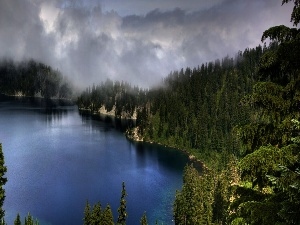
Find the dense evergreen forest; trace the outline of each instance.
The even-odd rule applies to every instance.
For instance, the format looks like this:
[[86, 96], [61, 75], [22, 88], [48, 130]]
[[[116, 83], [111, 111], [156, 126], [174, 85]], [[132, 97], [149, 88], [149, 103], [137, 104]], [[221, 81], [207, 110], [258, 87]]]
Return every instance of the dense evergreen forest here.
[[2, 59], [0, 62], [0, 90], [1, 94], [21, 96], [34, 97], [43, 97], [47, 99], [52, 98], [58, 98], [71, 99], [73, 96], [73, 89], [71, 84], [59, 71], [51, 69], [51, 67], [39, 62], [32, 60], [19, 62], [15, 62], [10, 59]]
[[[204, 162], [206, 166], [201, 173], [191, 165], [187, 165], [184, 170], [182, 190], [177, 192], [174, 204], [174, 220], [176, 225], [197, 224], [300, 224], [300, 66], [300, 31], [297, 27], [300, 21], [300, 0], [283, 0], [282, 4], [293, 2], [294, 6], [291, 16], [291, 21], [296, 28], [290, 28], [282, 25], [270, 28], [263, 33], [262, 42], [269, 40], [270, 44], [239, 52], [232, 58], [228, 57], [193, 68], [188, 68], [171, 72], [163, 81], [161, 86], [147, 90], [132, 86], [124, 82], [114, 82], [109, 80], [99, 85], [94, 85], [82, 93], [78, 98], [78, 109], [99, 113], [104, 107], [107, 112], [113, 112], [115, 116], [123, 118], [137, 118], [137, 127], [128, 129], [127, 135], [132, 138], [171, 146], [187, 151], [190, 155]], [[32, 96], [39, 94], [45, 97], [67, 97], [70, 90], [59, 73], [42, 64], [31, 62], [17, 64], [5, 60], [0, 67], [1, 82], [0, 87], [3, 92], [9, 94], [21, 93]], [[114, 224], [109, 204], [103, 211], [99, 202], [93, 208], [87, 203], [84, 213], [83, 224]], [[0, 219], [4, 218], [3, 202], [5, 197], [3, 186], [7, 180], [4, 176], [6, 169], [0, 144], [0, 198]], [[117, 224], [126, 224], [126, 196], [125, 185], [123, 182]], [[35, 224], [29, 213], [25, 224]], [[147, 224], [146, 213], [141, 218], [140, 224]], [[21, 224], [19, 214], [14, 224]]]
[[136, 117], [137, 121], [137, 128], [128, 131], [129, 137], [135, 132], [140, 140], [159, 143], [185, 150], [203, 160], [208, 162], [213, 157], [226, 157], [233, 153], [239, 155], [240, 146], [231, 130], [237, 125], [246, 124], [249, 120], [249, 110], [241, 106], [240, 101], [244, 95], [249, 94], [254, 83], [259, 79], [257, 73], [260, 58], [264, 52], [271, 51], [274, 46], [267, 47], [258, 46], [254, 49], [247, 49], [243, 52], [238, 52], [234, 58], [228, 57], [208, 63], [192, 69], [188, 68], [170, 73], [162, 82], [162, 86], [146, 90], [139, 89], [123, 82], [115, 82], [108, 80], [104, 83], [86, 89], [78, 99], [78, 108], [89, 110], [94, 113], [98, 113], [103, 106], [108, 111], [114, 110], [114, 116], [128, 118]]

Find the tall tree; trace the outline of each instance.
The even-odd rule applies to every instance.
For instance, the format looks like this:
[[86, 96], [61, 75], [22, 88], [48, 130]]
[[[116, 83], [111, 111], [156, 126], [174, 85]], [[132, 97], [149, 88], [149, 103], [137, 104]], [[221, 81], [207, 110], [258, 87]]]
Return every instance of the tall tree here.
[[7, 171], [7, 167], [3, 164], [5, 164], [3, 151], [2, 150], [2, 145], [0, 142], [0, 219], [1, 221], [4, 220], [5, 212], [4, 208], [3, 210], [3, 205], [5, 198], [5, 190], [3, 186], [6, 184], [7, 180], [6, 176], [5, 178], [5, 174]]
[[177, 191], [175, 200], [174, 205], [174, 220], [176, 225], [181, 225], [204, 224], [211, 224], [212, 222], [213, 185], [211, 175], [205, 174], [200, 177], [197, 170], [191, 165], [187, 165], [184, 170], [183, 181], [183, 186], [181, 191]]
[[117, 224], [120, 225], [125, 225], [126, 223], [126, 219], [128, 215], [127, 216], [126, 205], [126, 201], [125, 197], [127, 196], [125, 186], [125, 182], [122, 182], [122, 188], [120, 201], [120, 205], [118, 209], [118, 215]]

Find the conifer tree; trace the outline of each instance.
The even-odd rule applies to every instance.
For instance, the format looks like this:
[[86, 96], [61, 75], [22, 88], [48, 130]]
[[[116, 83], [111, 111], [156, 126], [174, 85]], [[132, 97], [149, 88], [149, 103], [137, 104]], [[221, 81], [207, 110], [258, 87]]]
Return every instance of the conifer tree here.
[[127, 196], [125, 186], [125, 182], [122, 182], [122, 190], [121, 194], [120, 205], [118, 209], [118, 217], [117, 224], [120, 225], [125, 225], [126, 223], [126, 219], [128, 215], [127, 216], [126, 207], [126, 201], [125, 197]]
[[102, 222], [101, 225], [114, 225], [114, 221], [112, 212], [111, 208], [109, 204], [108, 203], [104, 211], [103, 212]]
[[3, 210], [3, 205], [5, 198], [5, 190], [3, 186], [6, 184], [7, 180], [6, 176], [5, 178], [4, 176], [7, 171], [7, 169], [5, 165], [4, 157], [2, 149], [2, 145], [0, 142], [0, 219], [1, 221], [4, 220], [5, 212], [4, 208]]
[[34, 218], [30, 215], [29, 211], [27, 217], [25, 217], [25, 225], [39, 225], [39, 224], [38, 220], [34, 220]]
[[148, 225], [146, 214], [146, 212], [144, 212], [142, 218], [141, 216], [140, 224], [143, 225]]
[[[265, 52], [261, 60], [259, 71], [261, 78], [261, 82], [257, 83], [253, 88], [253, 93], [245, 97], [244, 102], [253, 109], [251, 124], [242, 127], [239, 134], [245, 147], [244, 156], [240, 162], [241, 176], [242, 182], [237, 186], [235, 199], [231, 206], [233, 222], [240, 221], [250, 224], [299, 224], [299, 218], [299, 183], [300, 147], [297, 142], [300, 130], [297, 122], [300, 117], [299, 107], [300, 103], [300, 65], [299, 61], [300, 51], [300, 30], [296, 28], [290, 28], [283, 26], [276, 26], [265, 31], [262, 37], [262, 41], [269, 39], [274, 47]], [[300, 7], [298, 0], [294, 0], [294, 7], [291, 19], [295, 26], [299, 23]], [[283, 0], [283, 4], [292, 0]]]
[[93, 225], [97, 225], [101, 224], [102, 218], [102, 214], [101, 205], [99, 201], [98, 203], [94, 205], [92, 212], [91, 219], [91, 224]]
[[211, 179], [211, 175], [205, 174], [200, 177], [197, 170], [191, 165], [187, 165], [184, 170], [183, 182], [183, 186], [182, 191], [177, 191], [175, 200], [174, 205], [174, 220], [176, 225], [181, 225], [204, 224], [212, 224], [212, 206], [213, 200], [212, 196], [213, 190], [213, 184]]
[[16, 218], [14, 222], [14, 225], [21, 225], [21, 221], [19, 213], [18, 213]]
[[84, 211], [84, 215], [83, 222], [84, 220], [84, 225], [91, 225], [92, 219], [91, 211], [91, 207], [88, 201], [87, 200], [86, 205]]

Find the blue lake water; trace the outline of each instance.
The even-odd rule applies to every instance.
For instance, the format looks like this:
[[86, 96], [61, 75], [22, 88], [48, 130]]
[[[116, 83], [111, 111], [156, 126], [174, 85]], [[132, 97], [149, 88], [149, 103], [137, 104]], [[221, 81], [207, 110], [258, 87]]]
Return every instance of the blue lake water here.
[[182, 171], [189, 158], [182, 153], [172, 149], [150, 144], [135, 143], [128, 141], [122, 132], [114, 127], [114, 123], [109, 123], [86, 116], [81, 116], [75, 106], [63, 106], [46, 109], [28, 99], [22, 101], [0, 100], [0, 141], [3, 147], [8, 180], [5, 186], [6, 196], [4, 207], [8, 224], [12, 224], [18, 212], [24, 217], [29, 212], [40, 221], [40, 225], [77, 225], [82, 224], [83, 212], [87, 199], [92, 204], [100, 201], [103, 209], [108, 202], [112, 208], [115, 221], [117, 217], [117, 213], [121, 194], [122, 181], [126, 183], [128, 216], [127, 224], [132, 225], [138, 224], [144, 211], [146, 211], [149, 224], [155, 224], [156, 219], [160, 224], [172, 224], [172, 206], [176, 189], [180, 189], [182, 184]]

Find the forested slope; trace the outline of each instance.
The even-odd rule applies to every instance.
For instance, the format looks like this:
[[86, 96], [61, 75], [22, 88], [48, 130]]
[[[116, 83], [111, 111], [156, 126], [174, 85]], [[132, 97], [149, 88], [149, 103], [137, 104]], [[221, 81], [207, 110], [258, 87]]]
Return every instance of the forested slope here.
[[257, 71], [260, 57], [267, 48], [258, 47], [254, 49], [247, 49], [243, 52], [239, 52], [233, 59], [228, 57], [213, 62], [207, 63], [192, 69], [188, 68], [173, 72], [163, 81], [163, 87], [155, 89], [149, 91], [149, 97], [150, 107], [144, 106], [148, 110], [147, 119], [147, 123], [139, 123], [139, 132], [143, 134], [145, 140], [149, 140], [187, 150], [191, 152], [203, 160], [207, 160], [216, 155], [221, 155], [216, 153], [220, 153], [224, 156], [228, 154], [238, 154], [239, 150], [239, 145], [233, 135], [232, 130], [236, 125], [244, 124], [248, 122], [249, 118], [249, 112], [239, 104], [241, 99], [245, 94], [250, 93], [252, 86], [258, 78]]
[[25, 60], [21, 62], [16, 62], [10, 59], [2, 59], [0, 62], [0, 94], [13, 95], [32, 97], [43, 97], [47, 99], [52, 98], [60, 98], [71, 99], [73, 96], [73, 88], [71, 82], [64, 77], [59, 71], [55, 70], [48, 66], [40, 62], [37, 62], [33, 60]]
[[247, 49], [243, 52], [238, 52], [234, 58], [227, 57], [193, 68], [188, 68], [172, 72], [164, 79], [161, 86], [144, 90], [137, 87], [131, 87], [128, 83], [107, 80], [106, 82], [87, 88], [78, 99], [79, 108], [89, 110], [97, 114], [102, 106], [108, 111], [115, 109], [115, 116], [128, 115], [129, 119], [137, 111], [137, 132], [140, 138], [146, 141], [155, 142], [185, 150], [194, 154], [203, 160], [216, 156], [226, 156], [233, 153], [239, 155], [239, 145], [231, 132], [235, 126], [247, 123], [249, 119], [249, 112], [239, 104], [244, 95], [250, 93], [252, 86], [258, 78], [257, 73], [260, 58], [264, 51], [269, 51], [268, 47], [259, 46], [253, 49]]

